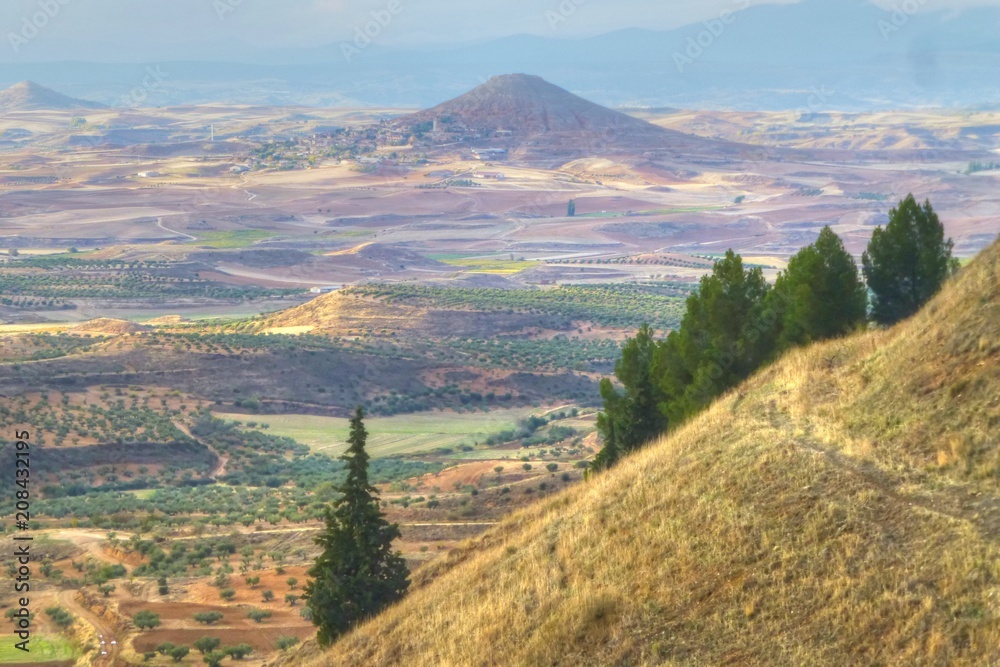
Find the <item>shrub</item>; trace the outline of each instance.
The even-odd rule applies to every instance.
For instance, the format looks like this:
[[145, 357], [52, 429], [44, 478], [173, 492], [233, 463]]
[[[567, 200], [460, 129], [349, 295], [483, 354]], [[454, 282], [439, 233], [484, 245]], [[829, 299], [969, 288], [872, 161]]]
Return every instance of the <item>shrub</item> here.
[[141, 630], [154, 628], [160, 625], [160, 616], [148, 610], [143, 610], [136, 613], [133, 617], [133, 623]]
[[241, 643], [235, 646], [224, 648], [222, 652], [230, 656], [235, 660], [242, 660], [253, 652], [253, 647], [245, 643]]
[[203, 637], [194, 642], [194, 646], [203, 656], [217, 649], [221, 644], [221, 639], [216, 637]]
[[176, 662], [180, 662], [189, 654], [190, 650], [187, 646], [176, 646], [167, 653]]
[[247, 618], [251, 619], [256, 623], [261, 623], [272, 616], [272, 612], [264, 610], [252, 610], [247, 614]]
[[60, 607], [57, 606], [53, 607], [45, 608], [45, 612], [60, 628], [67, 628], [74, 622], [75, 617]]
[[223, 660], [227, 657], [226, 653], [219, 651], [214, 651], [203, 655], [203, 662], [209, 667], [221, 667]]
[[276, 647], [280, 650], [284, 651], [290, 648], [298, 643], [299, 641], [297, 637], [289, 636], [281, 636], [276, 641]]
[[210, 612], [199, 612], [194, 615], [194, 621], [207, 625], [211, 625], [217, 622], [223, 618], [222, 612], [212, 611]]

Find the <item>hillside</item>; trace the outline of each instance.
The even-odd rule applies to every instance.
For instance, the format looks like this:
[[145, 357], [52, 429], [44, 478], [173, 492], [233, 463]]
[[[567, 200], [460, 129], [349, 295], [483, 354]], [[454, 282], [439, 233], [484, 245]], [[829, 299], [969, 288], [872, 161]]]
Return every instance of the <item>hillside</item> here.
[[101, 109], [104, 105], [94, 102], [72, 98], [30, 81], [23, 81], [0, 92], [0, 111], [6, 112], [13, 111], [46, 110]]
[[466, 94], [432, 108], [404, 118], [415, 123], [444, 119], [463, 123], [466, 127], [487, 130], [508, 129], [518, 133], [533, 134], [543, 132], [572, 132], [602, 130], [606, 128], [652, 134], [662, 134], [661, 128], [619, 112], [601, 106], [577, 96], [537, 76], [522, 74], [512, 74], [494, 77]]
[[661, 127], [618, 111], [606, 108], [569, 92], [537, 76], [524, 74], [510, 74], [495, 77], [465, 94], [426, 110], [400, 117], [394, 124], [408, 132], [423, 132], [434, 124], [438, 130], [430, 135], [447, 145], [456, 140], [488, 141], [492, 147], [514, 148], [531, 147], [530, 153], [538, 152], [543, 145], [547, 151], [579, 157], [592, 154], [594, 150], [580, 151], [583, 146], [603, 152], [609, 149], [635, 148], [697, 151], [711, 148], [716, 151], [729, 152], [739, 145], [697, 137]]
[[518, 514], [438, 564], [419, 570], [411, 596], [323, 653], [309, 643], [282, 664], [307, 665], [696, 665], [993, 664], [1000, 659], [1000, 449], [996, 437], [1000, 418], [1000, 246], [997, 241], [916, 317], [889, 331], [874, 332], [794, 352], [726, 396], [690, 424], [607, 473]]

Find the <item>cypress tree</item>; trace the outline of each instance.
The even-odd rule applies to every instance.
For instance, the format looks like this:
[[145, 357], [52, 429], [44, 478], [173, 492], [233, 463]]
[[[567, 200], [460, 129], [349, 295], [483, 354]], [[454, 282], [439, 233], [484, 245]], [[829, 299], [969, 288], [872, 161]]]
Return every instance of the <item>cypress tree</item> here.
[[358, 623], [374, 615], [403, 596], [409, 585], [409, 573], [405, 561], [399, 553], [392, 550], [393, 540], [400, 537], [398, 525], [388, 523], [379, 507], [376, 489], [369, 484], [368, 471], [369, 456], [365, 449], [367, 433], [363, 423], [363, 410], [359, 407], [350, 423], [349, 449], [341, 458], [347, 463], [347, 479], [339, 488], [342, 496], [326, 514], [326, 528], [316, 541], [324, 550], [308, 573], [312, 580], [306, 586], [304, 595], [314, 623], [318, 628], [317, 640], [325, 647]]
[[780, 352], [792, 347], [843, 335], [855, 329], [865, 321], [867, 314], [868, 295], [853, 257], [846, 251], [840, 238], [828, 226], [823, 228], [816, 242], [803, 249], [790, 260], [787, 269], [780, 274], [767, 299], [767, 305], [777, 313], [775, 337], [776, 351]]
[[952, 257], [953, 241], [944, 237], [944, 227], [928, 201], [921, 207], [911, 193], [895, 208], [890, 211], [889, 222], [885, 229], [880, 226], [875, 230], [863, 259], [863, 271], [869, 289], [872, 293], [872, 318], [880, 324], [891, 325], [916, 313], [941, 287], [946, 279], [956, 271], [959, 263]]

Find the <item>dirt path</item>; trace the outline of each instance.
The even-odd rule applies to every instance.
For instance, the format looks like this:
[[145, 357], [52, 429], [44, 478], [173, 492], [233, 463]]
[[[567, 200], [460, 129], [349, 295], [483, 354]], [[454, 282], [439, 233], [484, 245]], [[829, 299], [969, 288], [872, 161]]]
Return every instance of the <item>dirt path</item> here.
[[[210, 476], [217, 479], [227, 474], [227, 465], [230, 459], [229, 456], [224, 456], [216, 454], [219, 458], [219, 466], [212, 472]], [[212, 452], [216, 451], [210, 447], [209, 448]]]
[[[120, 565], [129, 569], [128, 565], [103, 550], [103, 544], [107, 539], [107, 534], [89, 531], [72, 529], [55, 529], [38, 532], [47, 535], [54, 539], [67, 540], [80, 547], [89, 555], [102, 562], [115, 565]], [[125, 533], [116, 532], [117, 539], [124, 541], [132, 535]]]
[[[122, 646], [118, 632], [111, 623], [93, 613], [77, 601], [78, 592], [74, 590], [66, 590], [58, 592], [59, 605], [93, 628], [98, 639], [99, 649], [91, 664], [112, 667], [117, 665]], [[103, 650], [108, 655], [100, 655]], [[100, 644], [101, 640], [104, 644]]]
[[197, 238], [189, 234], [184, 233], [179, 231], [168, 228], [163, 225], [163, 217], [158, 218], [156, 225], [161, 229], [169, 233], [180, 236], [185, 237], [192, 241], [197, 241]]
[[925, 511], [973, 526], [984, 539], [996, 542], [1000, 540], [1000, 502], [995, 498], [983, 498], [971, 489], [959, 484], [943, 485], [933, 490], [924, 489], [916, 493], [902, 491], [906, 481], [900, 478], [894, 478], [891, 472], [883, 469], [873, 462], [853, 457], [841, 451], [831, 449], [811, 434], [811, 425], [796, 425], [789, 416], [772, 413], [769, 420], [773, 427], [792, 433], [798, 426], [806, 435], [796, 438], [799, 447], [825, 459], [831, 464], [860, 477], [880, 490], [894, 501], [909, 506], [919, 506]]
[[[226, 474], [227, 470], [227, 465], [230, 459], [229, 455], [222, 455], [212, 447], [206, 444], [206, 448], [216, 456], [219, 462], [217, 466], [212, 472], [210, 476], [216, 479]], [[189, 427], [184, 423], [174, 420], [172, 424], [190, 438], [195, 441], [200, 442], [192, 433]]]

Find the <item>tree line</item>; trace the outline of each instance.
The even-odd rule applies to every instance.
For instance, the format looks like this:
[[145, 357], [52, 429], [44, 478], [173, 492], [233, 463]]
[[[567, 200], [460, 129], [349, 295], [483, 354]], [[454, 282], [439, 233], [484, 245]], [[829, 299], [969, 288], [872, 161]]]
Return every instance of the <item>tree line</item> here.
[[604, 408], [598, 417], [598, 429], [604, 443], [593, 464], [596, 469], [612, 467], [621, 457], [689, 419], [723, 393], [793, 347], [842, 336], [873, 323], [890, 326], [916, 313], [958, 269], [958, 261], [952, 257], [953, 241], [945, 238], [943, 226], [928, 200], [921, 206], [911, 194], [890, 212], [888, 225], [876, 229], [863, 257], [861, 271], [838, 236], [825, 226], [816, 242], [797, 252], [772, 286], [765, 279], [760, 268], [745, 267], [741, 257], [730, 250], [700, 282], [698, 289], [688, 298], [680, 327], [660, 341], [646, 324], [624, 346], [614, 370], [620, 389], [607, 377], [600, 385]]

